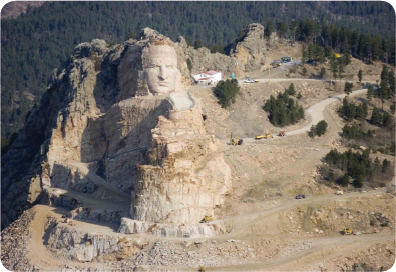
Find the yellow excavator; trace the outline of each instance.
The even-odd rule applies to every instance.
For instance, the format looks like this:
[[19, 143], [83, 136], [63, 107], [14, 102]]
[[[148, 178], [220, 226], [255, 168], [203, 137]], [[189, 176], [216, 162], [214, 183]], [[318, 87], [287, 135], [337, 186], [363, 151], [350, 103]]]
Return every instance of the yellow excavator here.
[[254, 138], [257, 140], [262, 139], [265, 138], [263, 139], [273, 138], [273, 137], [270, 133], [266, 132], [265, 135], [259, 135]]
[[353, 234], [353, 230], [349, 228], [344, 228], [343, 233], [345, 235], [349, 235]]
[[269, 133], [265, 133], [264, 139], [265, 137], [265, 139], [272, 138], [274, 137]]
[[200, 222], [201, 223], [207, 223], [213, 220], [213, 216], [212, 215], [208, 215], [204, 217]]

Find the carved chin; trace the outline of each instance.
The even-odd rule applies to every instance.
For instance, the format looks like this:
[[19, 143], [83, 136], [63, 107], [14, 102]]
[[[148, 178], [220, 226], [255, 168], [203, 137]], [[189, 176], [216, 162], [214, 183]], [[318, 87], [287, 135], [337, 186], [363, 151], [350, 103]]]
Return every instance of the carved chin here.
[[149, 89], [152, 94], [157, 95], [166, 94], [171, 92], [174, 91], [174, 85], [172, 89], [172, 87], [168, 85], [167, 86], [161, 85], [155, 85], [157, 86], [152, 86]]

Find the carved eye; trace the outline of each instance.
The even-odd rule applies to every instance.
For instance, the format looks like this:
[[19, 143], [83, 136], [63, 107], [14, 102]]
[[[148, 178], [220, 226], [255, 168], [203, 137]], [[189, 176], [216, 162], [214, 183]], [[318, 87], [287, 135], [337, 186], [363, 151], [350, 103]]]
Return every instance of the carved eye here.
[[172, 69], [174, 67], [172, 65], [168, 65], [166, 66], [168, 69]]

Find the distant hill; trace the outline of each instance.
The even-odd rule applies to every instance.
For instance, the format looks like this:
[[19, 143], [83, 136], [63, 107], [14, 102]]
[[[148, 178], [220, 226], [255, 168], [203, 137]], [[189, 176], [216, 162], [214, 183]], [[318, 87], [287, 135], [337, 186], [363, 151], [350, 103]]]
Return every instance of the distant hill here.
[[39, 7], [44, 4], [44, 1], [14, 1], [8, 3], [2, 8], [1, 13], [1, 18], [3, 19], [13, 17], [13, 18], [17, 17], [21, 14], [26, 12], [26, 11], [29, 6], [33, 8], [35, 7]]
[[[321, 24], [333, 24], [340, 29], [350, 29], [369, 37], [378, 36], [378, 41], [388, 48], [394, 43], [395, 13], [391, 5], [385, 2], [232, 2], [158, 2], [154, 1], [144, 2], [57, 2], [47, 2], [36, 8], [26, 8], [26, 13], [16, 18], [6, 18], [1, 20], [2, 56], [2, 136], [8, 138], [23, 125], [27, 113], [40, 99], [42, 94], [46, 89], [47, 81], [52, 70], [63, 63], [77, 44], [97, 38], [118, 42], [134, 36], [141, 28], [148, 27], [152, 28], [175, 40], [180, 34], [193, 43], [200, 39], [205, 45], [217, 45], [221, 47], [231, 43], [241, 30], [250, 23], [257, 22], [267, 26], [268, 19], [272, 20], [275, 28], [280, 21], [289, 27], [291, 20], [314, 20], [319, 28], [314, 29], [319, 33]], [[289, 37], [293, 34], [288, 28], [284, 36]], [[336, 43], [337, 48], [344, 40]], [[21, 2], [11, 2], [23, 6]], [[15, 15], [19, 9], [15, 8]]]

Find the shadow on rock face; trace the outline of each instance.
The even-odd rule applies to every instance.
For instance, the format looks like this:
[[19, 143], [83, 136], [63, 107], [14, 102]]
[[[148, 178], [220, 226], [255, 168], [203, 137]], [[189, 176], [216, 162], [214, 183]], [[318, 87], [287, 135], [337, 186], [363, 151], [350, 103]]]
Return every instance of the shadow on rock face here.
[[136, 178], [136, 164], [143, 164], [147, 161], [146, 152], [151, 146], [151, 131], [157, 124], [159, 116], [167, 116], [169, 111], [173, 107], [167, 99], [150, 97], [151, 98], [144, 97], [140, 98], [132, 98], [124, 100], [116, 104], [108, 110], [106, 114], [95, 120], [89, 120], [88, 125], [82, 134], [81, 153], [81, 161], [87, 163], [98, 162], [94, 168], [97, 174], [116, 187], [128, 193], [132, 191]]

